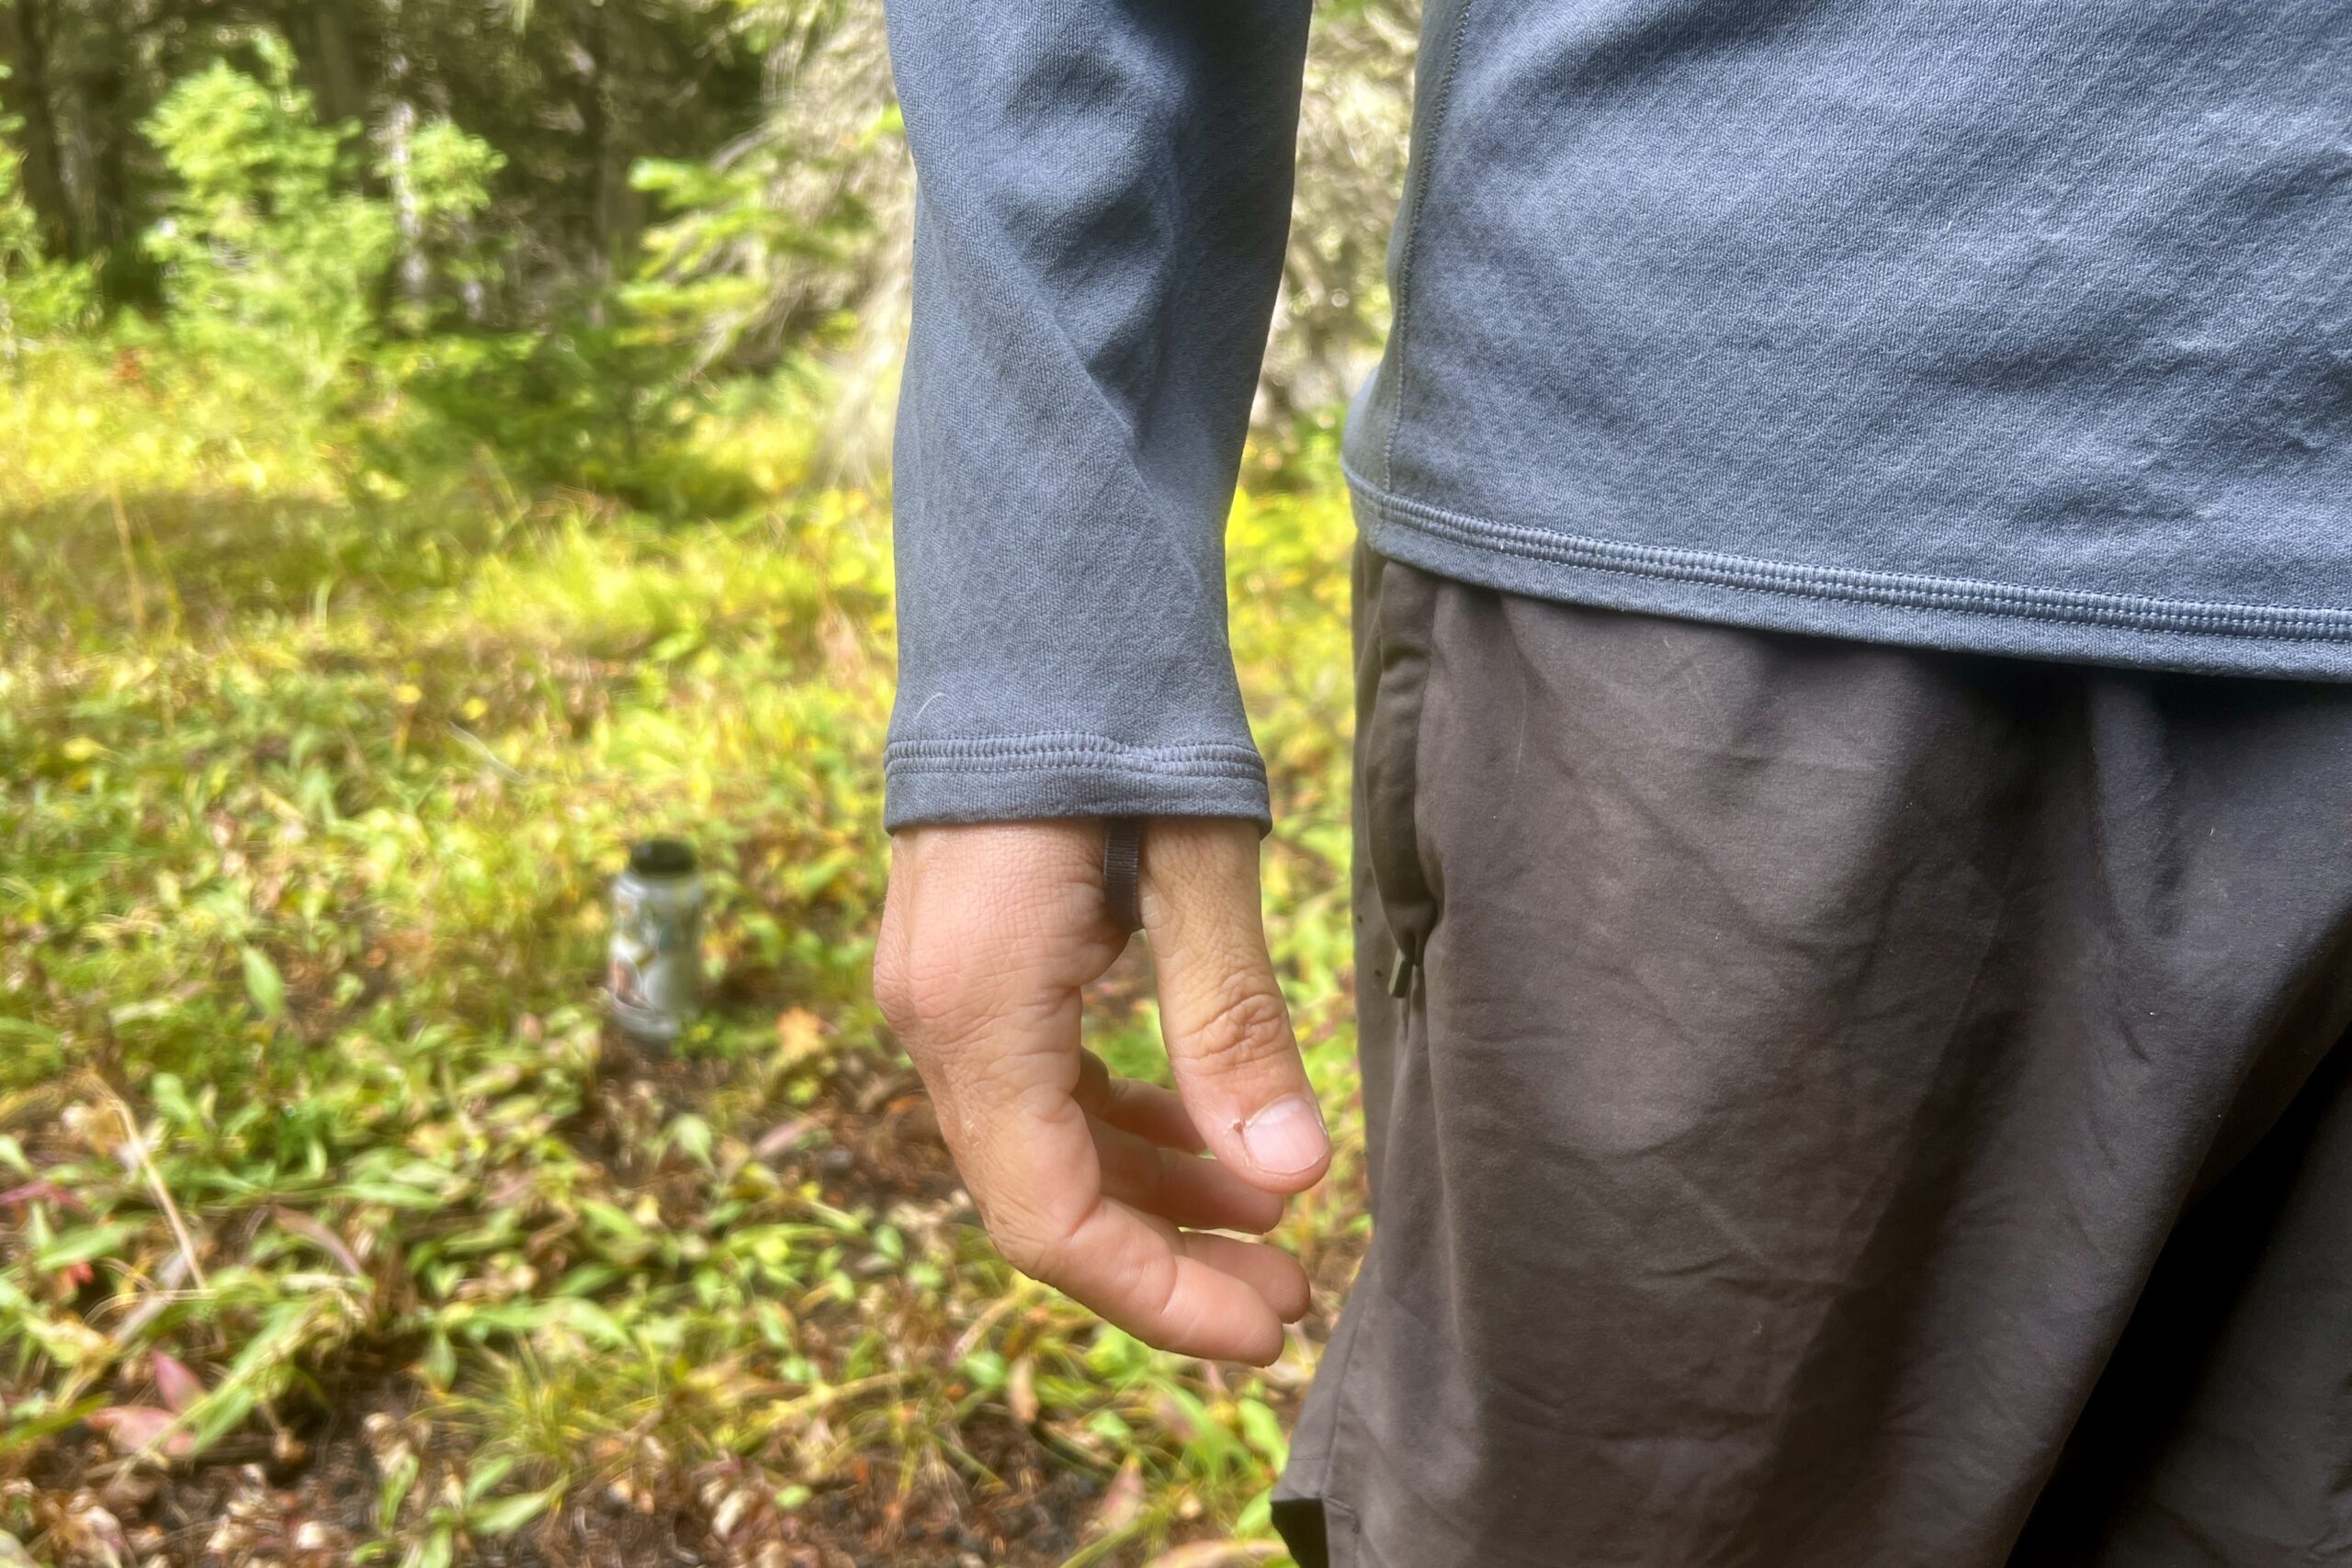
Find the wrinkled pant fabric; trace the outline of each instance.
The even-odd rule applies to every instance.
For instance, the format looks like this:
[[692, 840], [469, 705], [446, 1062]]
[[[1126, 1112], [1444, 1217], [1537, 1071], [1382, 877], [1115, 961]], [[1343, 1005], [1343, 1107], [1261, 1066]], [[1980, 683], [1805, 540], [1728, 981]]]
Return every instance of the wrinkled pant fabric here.
[[[1712, 1564], [1965, 1568], [2007, 1563], [2154, 1568], [2352, 1562], [2352, 687], [2155, 673], [1809, 639], [1531, 600], [1446, 581], [1366, 553], [1359, 556], [1358, 939], [1375, 1239], [1302, 1416], [1275, 1514], [1306, 1568]], [[1398, 942], [1420, 958], [1389, 995]]]

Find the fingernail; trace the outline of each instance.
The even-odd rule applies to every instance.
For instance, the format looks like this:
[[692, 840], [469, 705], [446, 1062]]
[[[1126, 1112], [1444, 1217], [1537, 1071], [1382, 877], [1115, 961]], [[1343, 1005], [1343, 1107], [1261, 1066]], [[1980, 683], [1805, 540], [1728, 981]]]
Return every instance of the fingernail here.
[[1243, 1145], [1254, 1163], [1270, 1174], [1285, 1175], [1310, 1168], [1326, 1155], [1329, 1144], [1319, 1109], [1309, 1097], [1295, 1094], [1268, 1106], [1245, 1123], [1241, 1131]]

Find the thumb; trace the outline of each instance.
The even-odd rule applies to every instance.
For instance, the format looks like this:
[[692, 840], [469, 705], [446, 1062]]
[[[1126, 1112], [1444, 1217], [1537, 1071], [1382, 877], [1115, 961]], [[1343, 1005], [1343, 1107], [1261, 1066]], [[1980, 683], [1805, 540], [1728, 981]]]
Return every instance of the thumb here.
[[1145, 848], [1141, 906], [1154, 956], [1163, 1030], [1178, 1089], [1210, 1152], [1250, 1183], [1266, 1190], [1292, 1193], [1314, 1184], [1329, 1164], [1329, 1138], [1292, 1032], [1287, 1008], [1272, 967], [1261, 919], [1257, 827], [1240, 818], [1153, 818]]

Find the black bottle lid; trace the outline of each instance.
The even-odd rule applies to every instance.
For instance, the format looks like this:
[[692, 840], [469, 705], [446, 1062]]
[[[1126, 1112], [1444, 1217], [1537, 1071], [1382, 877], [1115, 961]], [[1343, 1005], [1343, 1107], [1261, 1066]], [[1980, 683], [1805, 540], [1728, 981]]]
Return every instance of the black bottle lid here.
[[628, 866], [632, 874], [646, 878], [676, 878], [693, 874], [696, 869], [696, 857], [693, 847], [683, 840], [664, 838], [644, 840], [631, 846]]

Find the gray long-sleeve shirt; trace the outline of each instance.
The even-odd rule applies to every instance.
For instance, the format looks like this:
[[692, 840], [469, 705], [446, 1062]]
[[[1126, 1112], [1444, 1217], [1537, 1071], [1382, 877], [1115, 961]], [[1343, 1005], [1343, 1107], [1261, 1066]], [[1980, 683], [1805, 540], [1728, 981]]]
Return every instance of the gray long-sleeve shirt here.
[[[1939, 648], [2237, 674], [2352, 679], [2352, 0], [1436, 0], [1426, 16], [1410, 175], [1390, 260], [1396, 315], [1384, 364], [1353, 409], [1344, 451], [1363, 527], [1377, 549], [1454, 578], [1529, 594], [1734, 624]], [[1266, 793], [1225, 645], [1222, 535], [1285, 237], [1306, 4], [1277, 0], [889, 0], [894, 65], [920, 175], [915, 305], [895, 469], [902, 671], [888, 761], [889, 825], [1083, 815], [1266, 815]]]

